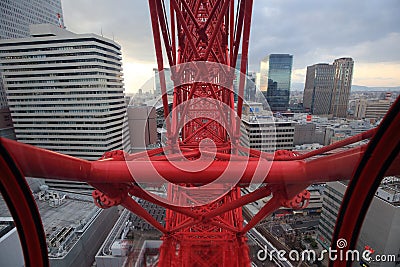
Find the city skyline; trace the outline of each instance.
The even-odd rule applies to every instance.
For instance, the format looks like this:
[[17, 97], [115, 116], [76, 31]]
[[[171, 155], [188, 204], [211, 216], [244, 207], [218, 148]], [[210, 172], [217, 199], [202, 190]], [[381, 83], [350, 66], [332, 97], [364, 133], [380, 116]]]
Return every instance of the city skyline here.
[[[254, 1], [254, 9], [253, 26], [250, 43], [249, 66], [249, 71], [259, 71], [258, 67], [261, 60], [266, 54], [277, 53], [289, 53], [294, 55], [292, 83], [305, 83], [306, 67], [311, 64], [332, 62], [335, 58], [346, 57], [352, 57], [357, 65], [354, 71], [353, 84], [367, 86], [400, 86], [400, 55], [397, 51], [396, 43], [400, 42], [400, 30], [395, 26], [400, 24], [400, 19], [396, 14], [400, 7], [396, 1], [387, 1], [384, 6], [380, 1], [346, 4], [342, 1], [336, 1], [332, 3], [323, 3], [312, 1], [302, 2], [284, 1]], [[127, 92], [135, 91], [154, 74], [152, 69], [156, 66], [147, 1], [134, 2], [130, 1], [120, 1], [118, 5], [105, 1], [96, 2], [92, 1], [62, 1], [65, 24], [69, 30], [79, 33], [93, 32], [114, 39], [122, 45], [124, 75]], [[116, 11], [119, 15], [116, 19], [115, 15]]]

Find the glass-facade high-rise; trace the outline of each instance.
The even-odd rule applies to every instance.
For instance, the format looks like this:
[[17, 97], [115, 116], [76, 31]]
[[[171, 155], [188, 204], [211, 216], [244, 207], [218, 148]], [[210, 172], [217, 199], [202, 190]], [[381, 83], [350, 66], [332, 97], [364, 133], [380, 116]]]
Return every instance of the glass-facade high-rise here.
[[267, 100], [271, 110], [274, 112], [279, 112], [286, 111], [288, 107], [289, 101], [291, 81], [291, 76], [293, 60], [293, 55], [287, 54], [271, 54], [262, 60], [260, 68], [260, 88]]

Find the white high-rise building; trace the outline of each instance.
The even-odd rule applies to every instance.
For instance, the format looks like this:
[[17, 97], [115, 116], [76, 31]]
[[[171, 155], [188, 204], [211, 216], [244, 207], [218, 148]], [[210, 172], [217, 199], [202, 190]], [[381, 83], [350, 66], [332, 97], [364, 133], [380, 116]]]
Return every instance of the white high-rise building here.
[[[30, 36], [29, 24], [39, 24], [46, 23], [58, 26], [64, 28], [63, 15], [61, 3], [61, 0], [0, 0], [0, 39], [22, 38]], [[7, 101], [4, 90], [2, 86], [1, 73], [0, 74], [0, 108], [7, 106]]]
[[126, 119], [126, 105], [124, 99], [120, 46], [113, 41], [94, 34], [75, 34], [64, 29], [49, 24], [31, 25], [31, 38], [0, 40], [0, 65], [17, 140], [26, 143], [81, 158], [93, 160], [98, 159], [106, 151], [121, 149], [129, 150], [129, 137], [127, 124], [123, 125]]

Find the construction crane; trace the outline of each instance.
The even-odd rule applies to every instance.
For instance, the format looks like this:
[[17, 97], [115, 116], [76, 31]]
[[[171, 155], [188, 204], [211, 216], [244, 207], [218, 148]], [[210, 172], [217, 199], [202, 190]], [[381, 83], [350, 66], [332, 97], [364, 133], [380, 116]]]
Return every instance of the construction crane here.
[[[163, 234], [158, 266], [251, 266], [246, 233], [264, 218], [281, 207], [301, 209], [307, 206], [310, 195], [306, 189], [310, 184], [351, 179], [339, 213], [332, 243], [333, 250], [339, 238], [345, 238], [349, 243], [344, 252], [355, 247], [362, 223], [377, 186], [385, 175], [400, 175], [400, 167], [398, 154], [400, 147], [400, 101], [396, 101], [378, 128], [305, 154], [279, 150], [274, 153], [267, 153], [242, 146], [240, 141], [243, 100], [253, 4], [253, 0], [169, 0], [169, 6], [162, 0], [149, 0], [150, 15], [161, 88], [166, 131], [166, 143], [164, 147], [133, 154], [117, 151], [106, 152], [102, 158], [96, 161], [88, 161], [64, 155], [2, 138], [0, 148], [1, 191], [16, 222], [27, 265], [48, 266], [45, 238], [38, 211], [23, 176], [86, 182], [97, 189], [93, 192], [94, 201], [101, 209], [121, 205], [144, 219]], [[132, 198], [137, 197], [166, 208], [166, 226], [162, 225]], [[242, 206], [268, 196], [273, 196], [246, 225], [242, 218]], [[172, 110], [169, 109], [164, 69], [167, 64], [171, 69], [171, 78], [174, 83]], [[162, 198], [146, 190], [147, 185], [162, 185], [167, 185], [167, 198]], [[239, 81], [236, 106], [233, 85], [235, 77], [235, 66], [240, 50], [241, 54]], [[325, 155], [324, 153], [370, 138], [368, 144]], [[263, 184], [259, 188], [244, 196], [240, 189], [253, 183]], [[330, 262], [334, 266], [346, 266], [346, 262]]]

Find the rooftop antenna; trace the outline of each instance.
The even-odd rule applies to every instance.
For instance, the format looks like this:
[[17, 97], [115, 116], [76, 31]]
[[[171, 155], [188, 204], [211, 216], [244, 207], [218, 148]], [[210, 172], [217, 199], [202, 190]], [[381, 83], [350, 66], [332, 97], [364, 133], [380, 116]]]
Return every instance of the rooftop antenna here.
[[102, 28], [101, 26], [101, 36], [104, 37], [103, 35]]
[[59, 26], [60, 28], [64, 28], [62, 24], [61, 15], [60, 13], [57, 13], [57, 15]]

